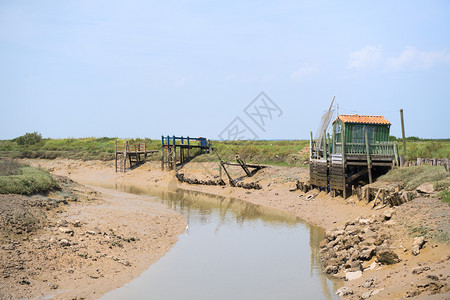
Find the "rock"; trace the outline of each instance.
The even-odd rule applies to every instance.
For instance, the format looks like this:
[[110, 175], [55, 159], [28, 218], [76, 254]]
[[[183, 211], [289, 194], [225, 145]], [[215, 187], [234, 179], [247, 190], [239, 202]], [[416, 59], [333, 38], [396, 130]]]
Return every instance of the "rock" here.
[[375, 245], [377, 241], [374, 237], [370, 237], [364, 240], [364, 241], [360, 243], [360, 246], [366, 246], [370, 247], [374, 245], [374, 243]]
[[417, 282], [416, 286], [419, 288], [426, 289], [428, 290], [433, 294], [439, 293], [444, 286], [444, 284], [437, 280], [435, 280], [432, 278], [427, 277]]
[[369, 288], [373, 286], [376, 279], [375, 277], [370, 277], [370, 278], [366, 280], [363, 286], [366, 288]]
[[60, 239], [60, 244], [63, 248], [64, 247], [70, 246], [70, 242], [66, 239], [62, 239], [61, 241]]
[[390, 234], [384, 231], [383, 231], [379, 234], [378, 235], [376, 239], [375, 244], [376, 245], [378, 246], [384, 243], [385, 241], [390, 239], [391, 238]]
[[319, 247], [322, 248], [328, 247], [327, 246], [328, 242], [329, 241], [325, 239], [323, 240], [319, 243]]
[[59, 227], [59, 231], [66, 234], [72, 234], [74, 233], [73, 230], [69, 229], [71, 228], [65, 227]]
[[362, 275], [362, 271], [358, 270], [360, 271], [346, 272], [345, 275], [345, 280], [348, 281], [354, 280], [360, 278]]
[[376, 248], [373, 246], [372, 246], [360, 252], [359, 257], [360, 259], [365, 260], [370, 260], [374, 254]]
[[358, 236], [357, 235], [353, 235], [349, 237], [345, 243], [345, 244], [346, 249], [348, 249], [357, 245], [358, 243], [359, 245], [360, 240]]
[[341, 296], [339, 297], [350, 295], [354, 294], [353, 293], [352, 289], [344, 286], [345, 287], [342, 287], [336, 291], [336, 295]]
[[377, 264], [376, 262], [372, 262], [368, 267], [364, 269], [364, 271], [371, 270], [372, 270], [376, 268]]
[[362, 225], [368, 225], [372, 223], [372, 220], [370, 219], [359, 219], [359, 224]]
[[415, 237], [414, 240], [413, 245], [411, 249], [412, 254], [416, 256], [420, 253], [420, 248], [421, 250], [426, 241], [424, 236], [420, 236], [422, 237]]
[[69, 223], [65, 220], [58, 220], [56, 224], [58, 226], [62, 227], [66, 227], [68, 224]]
[[95, 235], [95, 232], [91, 230], [89, 230], [84, 233], [91, 235]]
[[416, 191], [423, 194], [430, 194], [434, 192], [433, 184], [429, 183], [423, 183], [418, 188], [417, 186]]
[[352, 261], [346, 264], [345, 266], [348, 270], [346, 271], [351, 272], [362, 271], [362, 265], [360, 261], [356, 260], [357, 261]]
[[385, 220], [387, 221], [391, 219], [393, 214], [394, 214], [395, 211], [391, 209], [387, 210], [383, 213], [383, 215]]
[[372, 296], [377, 294], [382, 290], [384, 289], [377, 289], [375, 290], [369, 291], [361, 294], [361, 299], [367, 299]]
[[30, 282], [27, 278], [23, 277], [19, 282], [19, 284], [24, 285], [30, 285]]
[[326, 235], [327, 237], [330, 241], [335, 239], [339, 236], [344, 234], [346, 232], [343, 230], [334, 230], [332, 231], [327, 233]]
[[389, 265], [394, 264], [399, 262], [400, 260], [397, 254], [391, 250], [385, 249], [387, 250], [381, 250], [376, 253], [377, 259], [379, 263]]
[[339, 267], [335, 265], [331, 265], [327, 266], [323, 272], [326, 274], [334, 274], [338, 272]]

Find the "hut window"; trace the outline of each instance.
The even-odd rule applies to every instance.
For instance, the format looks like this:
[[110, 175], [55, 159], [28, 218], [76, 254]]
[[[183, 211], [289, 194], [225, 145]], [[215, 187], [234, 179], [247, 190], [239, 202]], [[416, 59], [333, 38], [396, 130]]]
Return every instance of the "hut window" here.
[[368, 138], [369, 143], [372, 144], [374, 141], [374, 135], [375, 131], [373, 126], [366, 126], [366, 127]]
[[357, 125], [353, 126], [352, 138], [352, 142], [355, 143], [364, 143], [364, 127], [361, 125]]

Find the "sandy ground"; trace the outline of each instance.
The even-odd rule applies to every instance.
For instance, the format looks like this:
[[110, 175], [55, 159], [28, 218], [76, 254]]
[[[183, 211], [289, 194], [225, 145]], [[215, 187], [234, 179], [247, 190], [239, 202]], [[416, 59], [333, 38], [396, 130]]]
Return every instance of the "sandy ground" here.
[[177, 242], [177, 235], [183, 233], [185, 226], [184, 217], [168, 209], [145, 196], [138, 196], [100, 188], [89, 188], [69, 181], [61, 191], [50, 194], [46, 200], [43, 196], [28, 197], [24, 196], [2, 195], [2, 203], [18, 201], [22, 203], [42, 203], [48, 199], [69, 198], [50, 210], [37, 231], [29, 233], [19, 228], [7, 237], [3, 237], [0, 252], [1, 261], [0, 265], [2, 278], [0, 286], [0, 299], [38, 298], [71, 299], [91, 299], [96, 298], [113, 289], [120, 287], [138, 276], [166, 253]]
[[[340, 197], [333, 198], [323, 192], [312, 191], [306, 194], [296, 191], [289, 191], [294, 188], [296, 180], [302, 180], [308, 178], [308, 168], [294, 168], [272, 167], [260, 170], [255, 176], [248, 179], [239, 167], [229, 167], [233, 179], [242, 176], [243, 182], [257, 182], [262, 186], [262, 190], [251, 190], [230, 187], [194, 185], [177, 182], [174, 171], [160, 172], [160, 162], [149, 162], [125, 173], [114, 173], [114, 162], [99, 162], [95, 161], [85, 162], [66, 160], [33, 160], [28, 162], [36, 166], [41, 166], [48, 169], [55, 174], [68, 176], [74, 180], [86, 184], [93, 183], [100, 184], [104, 183], [131, 184], [138, 187], [143, 186], [176, 187], [237, 198], [253, 203], [284, 210], [301, 218], [307, 222], [329, 230], [343, 228], [346, 223], [361, 218], [380, 218], [388, 208], [373, 210], [370, 205], [351, 197], [345, 200]], [[448, 205], [442, 204], [438, 199], [429, 197], [416, 199], [395, 209], [391, 220], [379, 226], [390, 235], [390, 248], [399, 255], [401, 262], [394, 265], [386, 266], [379, 265], [373, 270], [365, 271], [360, 279], [345, 282], [345, 286], [352, 288], [353, 294], [347, 297], [358, 299], [362, 297], [396, 299], [406, 297], [417, 297], [422, 298], [437, 291], [437, 299], [449, 299], [448, 287], [450, 248], [448, 244], [433, 240], [428, 241], [417, 257], [411, 254], [414, 230], [413, 226], [430, 228], [448, 235], [450, 210]], [[191, 162], [182, 168], [178, 173], [184, 173], [185, 177], [201, 179], [219, 179], [218, 163], [199, 163]], [[434, 290], [435, 278], [441, 286]], [[412, 271], [418, 267], [426, 267], [421, 271]], [[114, 191], [111, 196], [120, 194]], [[227, 182], [225, 175], [221, 177]], [[371, 281], [370, 285], [365, 283]]]

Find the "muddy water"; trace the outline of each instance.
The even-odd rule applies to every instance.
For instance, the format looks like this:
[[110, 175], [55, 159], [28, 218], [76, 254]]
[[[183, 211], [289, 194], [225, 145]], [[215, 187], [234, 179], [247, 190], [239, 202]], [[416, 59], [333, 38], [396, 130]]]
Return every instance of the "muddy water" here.
[[300, 219], [281, 211], [247, 203], [240, 200], [179, 189], [175, 186], [165, 190], [142, 188], [120, 185], [108, 187], [131, 193], [152, 195], [155, 200], [163, 203], [185, 216], [188, 227], [174, 247], [162, 258], [139, 277], [121, 288], [109, 292], [101, 299], [337, 299], [334, 293], [339, 283], [331, 281], [323, 275], [320, 264], [318, 244], [324, 235], [323, 229], [303, 223]]

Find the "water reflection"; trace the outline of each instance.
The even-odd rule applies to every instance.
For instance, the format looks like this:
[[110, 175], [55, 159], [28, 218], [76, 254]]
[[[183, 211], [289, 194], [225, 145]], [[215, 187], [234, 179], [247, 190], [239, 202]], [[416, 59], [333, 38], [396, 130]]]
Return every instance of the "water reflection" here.
[[[207, 217], [211, 215], [214, 210], [218, 210], [224, 221], [227, 213], [231, 213], [237, 223], [242, 225], [245, 221], [258, 220], [273, 224], [296, 225], [302, 221], [301, 219], [283, 211], [249, 203], [235, 198], [205, 193], [196, 191], [180, 189], [181, 188], [165, 189], [147, 188], [132, 186], [116, 183], [114, 189], [134, 194], [146, 195], [150, 195], [155, 197], [170, 208], [179, 212], [189, 218], [191, 210], [198, 210], [200, 214]], [[319, 231], [322, 229], [316, 227]]]
[[[321, 266], [318, 246], [324, 235], [323, 229], [305, 223], [299, 218], [282, 211], [248, 203], [235, 198], [213, 195], [195, 191], [183, 190], [174, 185], [166, 189], [132, 186], [118, 183], [114, 185], [102, 184], [103, 187], [111, 188], [130, 193], [149, 195], [174, 210], [183, 214], [194, 236], [182, 237], [170, 252], [135, 280], [121, 288], [106, 294], [104, 299], [120, 299], [124, 297], [147, 299], [150, 290], [153, 299], [228, 299], [232, 298], [245, 299], [271, 299], [275, 298], [292, 299], [337, 299], [334, 293], [340, 283], [323, 275]], [[171, 288], [170, 282], [177, 282], [180, 291]], [[200, 289], [204, 289], [206, 294], [196, 293]]]

